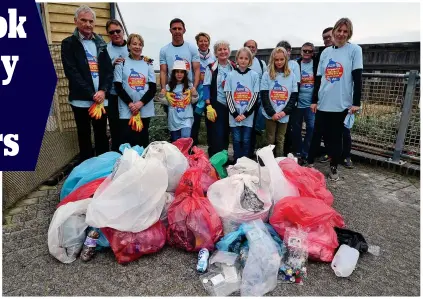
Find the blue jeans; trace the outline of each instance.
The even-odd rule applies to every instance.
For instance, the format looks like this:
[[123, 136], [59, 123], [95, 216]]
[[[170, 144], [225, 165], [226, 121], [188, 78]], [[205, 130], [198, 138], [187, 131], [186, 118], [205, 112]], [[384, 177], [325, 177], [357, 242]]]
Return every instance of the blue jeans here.
[[187, 138], [191, 137], [191, 128], [189, 127], [185, 127], [181, 129], [176, 131], [170, 131], [171, 137], [172, 142], [173, 142], [181, 138]]
[[235, 163], [236, 162], [238, 158], [244, 157], [244, 156], [248, 158], [251, 144], [251, 137], [253, 130], [254, 129], [249, 127], [243, 126], [239, 126], [241, 127], [231, 127], [232, 135], [233, 139], [234, 159]]
[[[291, 116], [293, 119], [293, 134], [294, 152], [299, 155], [303, 158], [307, 158], [310, 147], [311, 141], [313, 134], [315, 119], [315, 115], [308, 106], [307, 108], [296, 108]], [[306, 124], [306, 134], [303, 142], [301, 133], [303, 120]]]

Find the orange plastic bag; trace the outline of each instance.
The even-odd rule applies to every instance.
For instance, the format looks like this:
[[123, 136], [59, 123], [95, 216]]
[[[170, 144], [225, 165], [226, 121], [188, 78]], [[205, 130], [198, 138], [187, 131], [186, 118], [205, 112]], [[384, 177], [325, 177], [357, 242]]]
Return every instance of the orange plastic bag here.
[[101, 228], [101, 230], [108, 240], [117, 260], [119, 264], [125, 264], [134, 261], [147, 254], [158, 252], [165, 245], [166, 239], [166, 229], [163, 223], [160, 220], [147, 229], [137, 233], [127, 232], [123, 232], [109, 227]]
[[334, 198], [331, 192], [326, 188], [326, 184], [324, 175], [319, 171], [315, 169], [311, 168], [303, 167], [297, 164], [294, 160], [290, 159], [284, 159], [278, 163], [279, 166], [288, 180], [294, 185], [298, 188], [301, 197], [306, 197], [317, 198], [323, 200], [327, 205], [331, 206], [333, 202]]
[[223, 227], [220, 219], [213, 207], [207, 198], [203, 196], [203, 192], [201, 184], [202, 169], [195, 167], [188, 169], [182, 177], [175, 193], [175, 199], [171, 204], [168, 211], [168, 219], [167, 240], [169, 245], [181, 248], [187, 251], [198, 251], [202, 248], [206, 248], [210, 250], [214, 250], [214, 245], [223, 235]]
[[283, 239], [286, 228], [301, 226], [303, 230], [308, 232], [307, 238], [309, 259], [326, 262], [332, 261], [335, 249], [339, 246], [336, 233], [334, 229], [335, 226], [341, 228], [345, 226], [343, 218], [339, 213], [319, 199], [304, 197], [287, 197], [276, 203], [273, 214], [268, 221]]

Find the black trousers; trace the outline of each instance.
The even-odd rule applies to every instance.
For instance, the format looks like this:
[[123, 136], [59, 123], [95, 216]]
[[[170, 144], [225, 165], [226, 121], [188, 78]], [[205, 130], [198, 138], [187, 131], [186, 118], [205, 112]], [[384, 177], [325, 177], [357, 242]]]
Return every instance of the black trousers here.
[[[295, 113], [295, 110], [293, 110], [289, 119], [285, 136], [284, 147], [284, 156], [288, 156], [289, 153], [293, 153], [294, 152], [293, 145], [293, 124], [295, 121], [294, 117], [291, 116]], [[295, 106], [294, 109], [297, 109]]]
[[193, 140], [193, 146], [199, 145], [198, 144], [198, 139], [200, 128], [202, 116], [202, 113], [201, 115], [195, 112], [196, 105], [193, 105], [194, 114], [193, 112], [194, 117], [194, 121], [193, 125], [191, 129], [191, 137]]
[[116, 95], [109, 95], [108, 100], [108, 117], [110, 130], [111, 138], [111, 150], [114, 151], [118, 152], [120, 144], [119, 139], [119, 117], [118, 100], [118, 96]]
[[137, 132], [131, 129], [131, 126], [127, 123], [129, 123], [129, 119], [120, 119], [119, 122], [120, 132], [119, 130], [120, 140], [120, 144], [128, 143], [132, 146], [138, 145], [144, 147], [144, 150], [149, 144], [149, 132], [150, 118], [142, 118], [143, 128], [141, 132]]
[[[76, 124], [80, 153], [80, 161], [82, 162], [94, 156], [97, 156], [109, 151], [109, 143], [106, 130], [107, 130], [107, 114], [102, 115], [101, 119], [97, 120], [90, 117], [88, 111], [89, 108], [84, 108], [76, 107], [71, 105], [73, 111]], [[95, 151], [94, 153], [91, 138], [91, 124], [94, 132], [95, 147]], [[106, 107], [106, 114], [108, 111], [108, 107]]]
[[310, 150], [308, 156], [308, 163], [312, 164], [319, 151], [320, 146], [322, 137], [324, 138], [325, 142], [325, 146], [329, 156], [331, 157], [330, 165], [337, 167], [341, 159], [344, 127], [344, 121], [346, 116], [348, 112], [348, 108], [344, 111], [340, 112], [331, 112], [317, 111], [316, 115], [314, 128], [313, 135], [311, 142]]
[[230, 131], [229, 126], [229, 109], [224, 105], [218, 102], [212, 105], [216, 111], [217, 117], [215, 122], [211, 122], [206, 117], [207, 138], [208, 150], [208, 154], [210, 158], [215, 154], [223, 150], [228, 150], [229, 144], [229, 135]]

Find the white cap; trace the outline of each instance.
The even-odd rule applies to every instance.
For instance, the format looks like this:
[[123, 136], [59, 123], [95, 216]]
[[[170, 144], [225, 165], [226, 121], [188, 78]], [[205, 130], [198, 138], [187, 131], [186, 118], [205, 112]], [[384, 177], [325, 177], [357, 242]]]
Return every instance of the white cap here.
[[173, 70], [185, 70], [186, 72], [186, 66], [185, 61], [181, 60], [175, 60], [173, 66]]

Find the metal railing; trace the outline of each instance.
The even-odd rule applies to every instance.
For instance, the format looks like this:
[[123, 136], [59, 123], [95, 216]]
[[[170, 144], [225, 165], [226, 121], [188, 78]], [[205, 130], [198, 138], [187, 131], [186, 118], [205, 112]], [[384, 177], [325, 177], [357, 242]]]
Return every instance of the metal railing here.
[[420, 88], [419, 77], [416, 71], [411, 71], [409, 75], [399, 74], [383, 74], [363, 73], [362, 104], [362, 108], [361, 113], [357, 115], [354, 126], [351, 131], [352, 139], [352, 147], [359, 150], [387, 157], [390, 161], [403, 164], [405, 161], [419, 163], [420, 161], [420, 110], [419, 106], [420, 98]]

